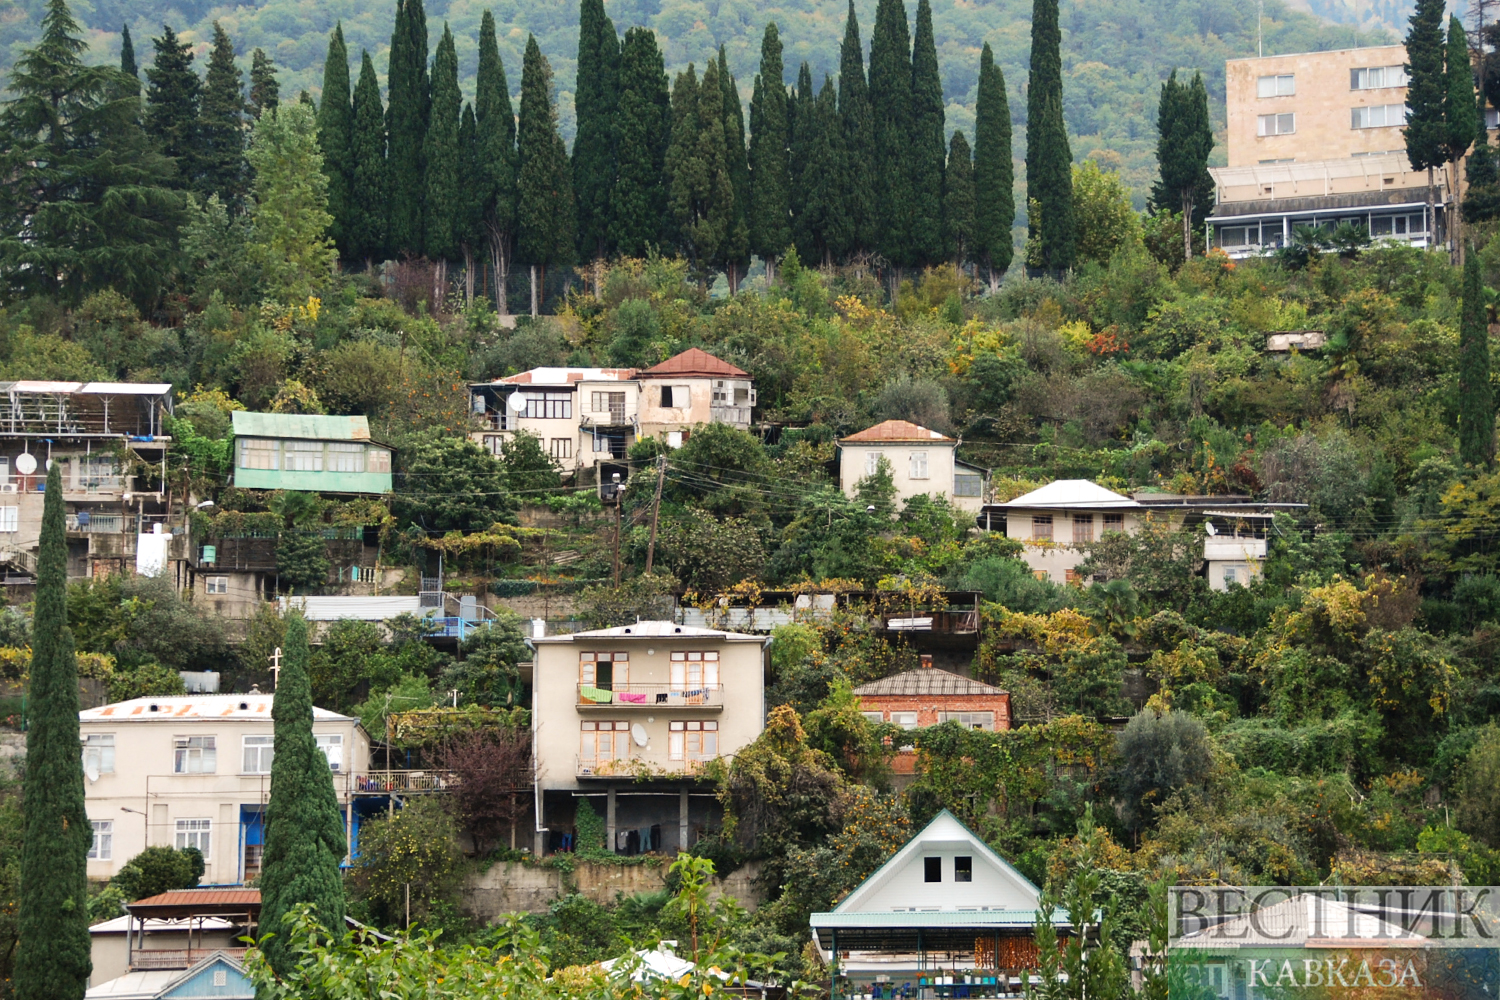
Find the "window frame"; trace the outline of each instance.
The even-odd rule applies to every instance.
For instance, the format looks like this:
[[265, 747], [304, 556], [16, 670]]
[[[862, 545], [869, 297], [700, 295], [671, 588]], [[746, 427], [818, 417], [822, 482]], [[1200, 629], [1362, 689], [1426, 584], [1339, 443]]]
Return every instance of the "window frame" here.
[[88, 771], [88, 763], [91, 756], [98, 761], [96, 768], [98, 774], [115, 774], [115, 754], [116, 746], [114, 733], [91, 733], [80, 735], [81, 762], [84, 772]]
[[954, 497], [983, 497], [983, 476], [979, 474], [965, 471], [956, 471], [954, 478]]
[[1101, 531], [1101, 535], [1106, 532], [1113, 531], [1124, 532], [1124, 514], [1118, 514], [1104, 513]]
[[[1400, 128], [1406, 125], [1407, 107], [1403, 102], [1399, 104], [1368, 105], [1351, 108], [1351, 130], [1364, 130], [1382, 128]], [[1381, 120], [1377, 123], [1372, 121], [1377, 111]], [[1392, 109], [1396, 110], [1396, 121], [1391, 120]]]
[[113, 820], [90, 820], [92, 831], [92, 837], [87, 859], [91, 861], [112, 861], [112, 850]]
[[213, 820], [209, 818], [193, 818], [178, 818], [174, 822], [174, 845], [179, 851], [193, 846], [197, 848], [206, 862], [211, 857]]
[[708, 650], [694, 651], [672, 651], [669, 655], [669, 686], [675, 691], [679, 690], [686, 693], [718, 690], [721, 686], [721, 659], [718, 651]]
[[376, 446], [366, 446], [365, 473], [386, 474], [391, 473], [391, 450]]
[[283, 444], [283, 471], [292, 472], [308, 472], [321, 473], [325, 471], [325, 443], [320, 441], [286, 440]]
[[563, 460], [568, 460], [572, 458], [572, 439], [565, 437], [554, 437], [549, 439], [549, 457], [556, 461]]
[[924, 856], [924, 883], [942, 883], [942, 856]]
[[205, 577], [205, 594], [211, 596], [223, 596], [228, 594], [228, 577], [225, 575], [213, 575]]
[[[981, 731], [995, 731], [995, 717], [996, 713], [992, 710], [970, 710], [966, 711], [939, 711], [939, 724], [951, 721], [957, 722], [965, 728]], [[972, 724], [979, 721], [980, 725]]]
[[930, 476], [929, 452], [925, 449], [909, 452], [909, 465], [908, 478], [912, 480], [928, 480]]
[[1031, 541], [1046, 541], [1050, 542], [1054, 540], [1054, 530], [1055, 524], [1053, 515], [1045, 515], [1033, 514], [1031, 518]]
[[1072, 541], [1074, 545], [1085, 544], [1090, 544], [1095, 540], [1094, 533], [1094, 518], [1091, 513], [1086, 515], [1076, 513], [1071, 517], [1072, 531]]
[[[314, 733], [317, 748], [324, 756], [332, 773], [342, 773], [344, 762], [344, 733]], [[334, 760], [334, 754], [329, 752], [332, 747], [338, 747], [337, 764]]]
[[[280, 471], [280, 458], [281, 450], [276, 439], [243, 437], [238, 439], [237, 458], [236, 464], [238, 468], [265, 471]], [[258, 462], [268, 462], [269, 464], [252, 463], [248, 460], [251, 454], [260, 456]]]
[[[579, 684], [604, 690], [619, 690], [614, 685], [629, 685], [629, 651], [580, 651], [579, 656]], [[607, 662], [611, 664], [610, 688], [599, 684], [598, 663]]]
[[516, 416], [525, 419], [573, 419], [573, 392], [524, 391], [520, 394], [527, 404]]
[[954, 856], [954, 881], [973, 883], [973, 855], [968, 856]]
[[[622, 720], [589, 720], [580, 722], [580, 759], [593, 762], [620, 760], [627, 757], [631, 738], [630, 722]], [[608, 756], [601, 754], [599, 748], [605, 744], [600, 735], [605, 733], [610, 734], [608, 745]], [[585, 750], [585, 742], [592, 742], [594, 749], [592, 754]]]
[[[1257, 99], [1266, 99], [1296, 95], [1295, 79], [1295, 73], [1276, 74], [1264, 74], [1257, 77], [1256, 85], [1257, 89]], [[1265, 86], [1269, 80], [1270, 86]]]
[[719, 728], [717, 720], [670, 720], [668, 732], [668, 742], [669, 760], [697, 763], [715, 759], [719, 756], [718, 747], [718, 736]]
[[367, 459], [367, 450], [365, 444], [346, 442], [328, 442], [326, 446], [325, 465], [328, 472], [348, 474], [361, 474], [366, 471]]
[[19, 505], [14, 505], [0, 506], [0, 533], [14, 533], [19, 531]]
[[[270, 774], [274, 758], [274, 735], [262, 734], [244, 734], [242, 738], [242, 774], [255, 775]], [[254, 748], [257, 767], [250, 766], [250, 751]]]
[[[1263, 138], [1292, 134], [1296, 133], [1296, 112], [1280, 112], [1257, 116], [1257, 138]], [[1289, 120], [1289, 127], [1282, 129], [1283, 119]]]
[[[217, 774], [216, 759], [217, 752], [216, 736], [202, 736], [185, 735], [173, 737], [173, 775], [210, 774]], [[200, 765], [195, 768], [183, 766], [190, 763], [196, 759]], [[204, 763], [211, 765], [205, 769]]]

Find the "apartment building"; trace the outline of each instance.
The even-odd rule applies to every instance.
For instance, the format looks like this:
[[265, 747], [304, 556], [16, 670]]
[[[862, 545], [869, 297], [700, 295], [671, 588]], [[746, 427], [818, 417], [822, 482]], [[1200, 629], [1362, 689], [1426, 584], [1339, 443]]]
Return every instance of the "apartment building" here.
[[[197, 847], [205, 857], [204, 884], [239, 884], [259, 873], [264, 841], [264, 817], [274, 753], [273, 695], [256, 693], [140, 698], [80, 712], [80, 741], [86, 784], [86, 808], [95, 833], [87, 861], [90, 879], [107, 880], [146, 846]], [[358, 824], [353, 801], [369, 768], [370, 742], [358, 720], [314, 707], [314, 735], [330, 767], [352, 847]]]
[[1434, 218], [1428, 214], [1428, 174], [1411, 170], [1405, 151], [1406, 52], [1403, 45], [1394, 45], [1230, 60], [1226, 62], [1227, 166], [1209, 169], [1216, 184], [1216, 201], [1208, 222], [1208, 243], [1235, 258], [1265, 253], [1287, 244], [1296, 225], [1360, 225], [1376, 240], [1396, 240], [1423, 247], [1445, 239], [1444, 214], [1452, 198], [1442, 171], [1434, 175]]
[[925, 494], [946, 499], [957, 508], [977, 513], [983, 502], [987, 471], [959, 460], [956, 456], [957, 441], [940, 433], [904, 420], [888, 420], [840, 440], [840, 484], [845, 493], [853, 497], [859, 480], [876, 473], [882, 460], [888, 464], [898, 500], [903, 502], [914, 496]]

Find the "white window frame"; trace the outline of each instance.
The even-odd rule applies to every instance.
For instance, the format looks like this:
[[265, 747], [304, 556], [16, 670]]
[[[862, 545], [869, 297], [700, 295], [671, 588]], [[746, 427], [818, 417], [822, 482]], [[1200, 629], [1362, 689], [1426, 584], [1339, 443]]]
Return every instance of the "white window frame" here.
[[955, 472], [954, 483], [954, 497], [983, 497], [983, 476], [977, 473], [961, 470]]
[[1257, 116], [1257, 137], [1271, 137], [1296, 133], [1296, 116], [1294, 112], [1284, 112]]
[[1257, 97], [1262, 99], [1295, 95], [1295, 74], [1270, 74], [1257, 77]]
[[212, 820], [207, 818], [176, 819], [174, 826], [174, 845], [179, 851], [193, 846], [199, 850], [205, 860], [209, 860], [211, 856], [212, 830]]
[[216, 736], [174, 736], [173, 774], [216, 774]]
[[208, 576], [205, 580], [205, 593], [210, 596], [219, 595], [227, 595], [228, 591], [228, 576], [219, 575], [217, 576]]
[[274, 439], [255, 438], [239, 438], [238, 467], [248, 469], [272, 471], [279, 471], [280, 443]]
[[339, 442], [329, 442], [326, 446], [326, 471], [340, 473], [362, 473], [366, 471], [366, 446], [361, 443]]
[[938, 718], [940, 724], [949, 721], [955, 721], [967, 729], [987, 731], [993, 731], [995, 726], [995, 713], [991, 711], [940, 711]]
[[0, 532], [13, 533], [19, 531], [19, 506], [0, 506]]
[[387, 474], [391, 473], [391, 463], [390, 459], [391, 453], [388, 449], [374, 446], [366, 447], [365, 468], [366, 473]]
[[1407, 87], [1409, 82], [1404, 65], [1397, 65], [1350, 68], [1350, 89], [1356, 91]]
[[1405, 125], [1407, 109], [1405, 104], [1386, 104], [1355, 107], [1351, 109], [1351, 129], [1360, 130], [1364, 129], [1401, 127]]
[[290, 440], [284, 442], [284, 460], [285, 472], [325, 472], [325, 451], [324, 442], [316, 441]]
[[104, 861], [112, 861], [112, 820], [91, 820], [92, 832], [92, 838], [90, 848], [87, 855], [87, 860]]
[[94, 760], [96, 773], [101, 774], [110, 774], [115, 772], [115, 733], [106, 734], [87, 734], [80, 737], [82, 756], [82, 765], [85, 772], [89, 770], [89, 761]]
[[879, 470], [879, 463], [880, 453], [875, 450], [870, 450], [865, 452], [865, 476], [872, 476], [877, 474]]
[[323, 753], [331, 772], [339, 772], [343, 770], [344, 756], [344, 739], [343, 734], [335, 733], [328, 734], [315, 734], [315, 740], [319, 751]]
[[884, 724], [884, 711], [862, 711], [861, 714], [866, 721], [875, 724]]
[[270, 774], [274, 759], [274, 735], [262, 734], [254, 734], [242, 736], [242, 774]]
[[926, 480], [930, 478], [929, 471], [929, 456], [927, 450], [920, 450], [909, 453], [909, 478], [913, 480]]

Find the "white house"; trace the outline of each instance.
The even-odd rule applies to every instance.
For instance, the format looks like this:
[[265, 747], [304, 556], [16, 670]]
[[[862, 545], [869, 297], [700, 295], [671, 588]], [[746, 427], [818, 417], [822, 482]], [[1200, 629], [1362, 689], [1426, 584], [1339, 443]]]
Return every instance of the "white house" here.
[[921, 494], [944, 497], [957, 508], [978, 513], [983, 502], [986, 471], [958, 460], [956, 456], [957, 441], [938, 432], [904, 420], [889, 420], [840, 439], [840, 485], [846, 494], [853, 497], [859, 480], [876, 473], [883, 458], [888, 464], [898, 500], [903, 501]]

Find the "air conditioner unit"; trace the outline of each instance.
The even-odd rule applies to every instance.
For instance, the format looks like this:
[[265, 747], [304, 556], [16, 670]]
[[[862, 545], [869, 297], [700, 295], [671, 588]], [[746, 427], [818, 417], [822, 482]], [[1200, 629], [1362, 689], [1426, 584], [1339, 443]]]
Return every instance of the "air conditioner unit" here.
[[19, 491], [16, 483], [6, 483], [4, 484], [0, 484], [0, 494], [15, 494]]

